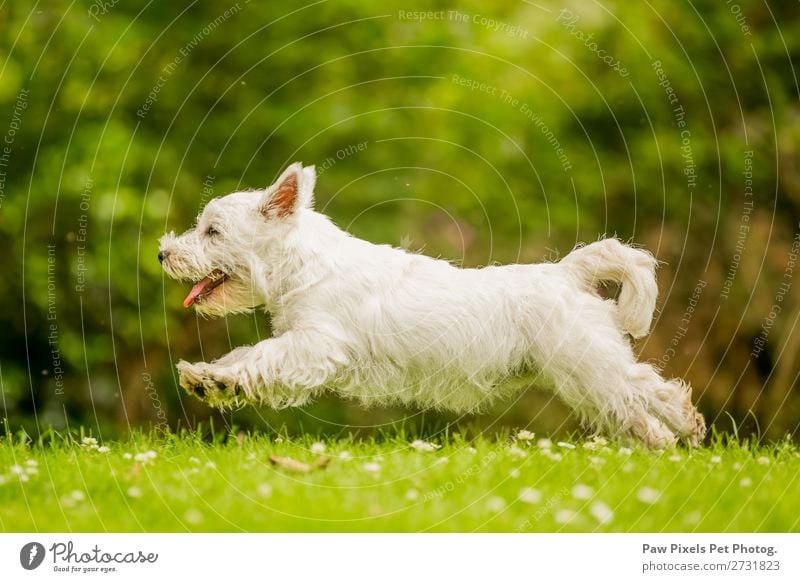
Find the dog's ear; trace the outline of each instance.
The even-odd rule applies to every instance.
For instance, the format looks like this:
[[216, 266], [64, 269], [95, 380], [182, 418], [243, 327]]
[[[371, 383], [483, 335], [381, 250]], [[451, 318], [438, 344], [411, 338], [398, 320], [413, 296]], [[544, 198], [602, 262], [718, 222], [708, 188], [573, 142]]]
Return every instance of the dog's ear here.
[[311, 166], [304, 168], [301, 163], [297, 162], [289, 166], [281, 175], [276, 182], [269, 187], [263, 194], [259, 206], [260, 213], [266, 218], [282, 218], [293, 215], [299, 208], [311, 208], [313, 204], [313, 193], [316, 177], [315, 168]]

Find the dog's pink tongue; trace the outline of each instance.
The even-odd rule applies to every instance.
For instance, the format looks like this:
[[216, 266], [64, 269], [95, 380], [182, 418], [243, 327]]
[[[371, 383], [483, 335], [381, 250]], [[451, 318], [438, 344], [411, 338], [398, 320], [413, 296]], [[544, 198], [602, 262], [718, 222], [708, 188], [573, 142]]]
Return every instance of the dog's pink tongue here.
[[186, 308], [190, 307], [195, 301], [198, 295], [200, 295], [204, 290], [206, 286], [212, 282], [212, 278], [206, 277], [196, 284], [193, 287], [183, 302], [183, 306]]

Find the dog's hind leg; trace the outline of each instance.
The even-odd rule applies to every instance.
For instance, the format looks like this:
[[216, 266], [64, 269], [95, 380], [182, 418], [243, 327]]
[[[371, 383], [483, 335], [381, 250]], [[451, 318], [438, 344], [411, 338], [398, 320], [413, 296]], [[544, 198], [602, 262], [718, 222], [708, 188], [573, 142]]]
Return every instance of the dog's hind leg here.
[[[606, 381], [586, 384], [588, 380], [579, 377], [555, 378], [556, 394], [576, 411], [583, 423], [614, 438], [632, 437], [652, 449], [661, 449], [675, 444], [677, 437], [663, 421], [650, 413], [645, 399], [626, 388], [631, 385], [626, 381], [625, 374], [611, 374]], [[611, 383], [615, 384], [614, 389], [610, 391]]]
[[691, 386], [678, 379], [665, 380], [650, 364], [642, 363], [637, 363], [630, 370], [631, 380], [640, 392], [648, 397], [650, 412], [665, 422], [678, 436], [686, 441], [690, 446], [698, 446], [705, 435], [705, 422], [703, 416], [696, 410], [691, 400]]
[[634, 437], [651, 448], [664, 448], [675, 443], [676, 437], [662, 419], [652, 414], [650, 393], [638, 382], [634, 381], [635, 373], [639, 370], [632, 349], [614, 322], [608, 310], [589, 307], [586, 313], [572, 315], [568, 321], [561, 321], [557, 332], [555, 328], [548, 337], [561, 337], [561, 343], [549, 342], [546, 347], [542, 341], [535, 351], [546, 356], [539, 363], [540, 369], [552, 380], [556, 394], [577, 412], [582, 421], [596, 429], [608, 433], [613, 437]]

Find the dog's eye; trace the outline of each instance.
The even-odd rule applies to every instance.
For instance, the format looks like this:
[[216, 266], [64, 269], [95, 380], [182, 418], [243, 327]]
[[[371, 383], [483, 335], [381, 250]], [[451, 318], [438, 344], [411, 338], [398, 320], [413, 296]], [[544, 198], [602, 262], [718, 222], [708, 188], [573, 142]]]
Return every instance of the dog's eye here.
[[210, 237], [213, 237], [219, 235], [219, 231], [214, 227], [213, 226], [209, 226], [206, 231], [206, 235]]

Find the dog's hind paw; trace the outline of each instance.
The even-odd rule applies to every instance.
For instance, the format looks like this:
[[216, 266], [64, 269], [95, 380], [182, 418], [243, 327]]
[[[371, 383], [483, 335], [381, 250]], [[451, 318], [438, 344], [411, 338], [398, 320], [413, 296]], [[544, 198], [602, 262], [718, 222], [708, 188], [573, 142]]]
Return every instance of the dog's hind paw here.
[[193, 364], [182, 360], [177, 366], [179, 374], [179, 383], [183, 389], [213, 407], [222, 408], [235, 406], [243, 395], [243, 390], [235, 375], [228, 369], [202, 362]]

